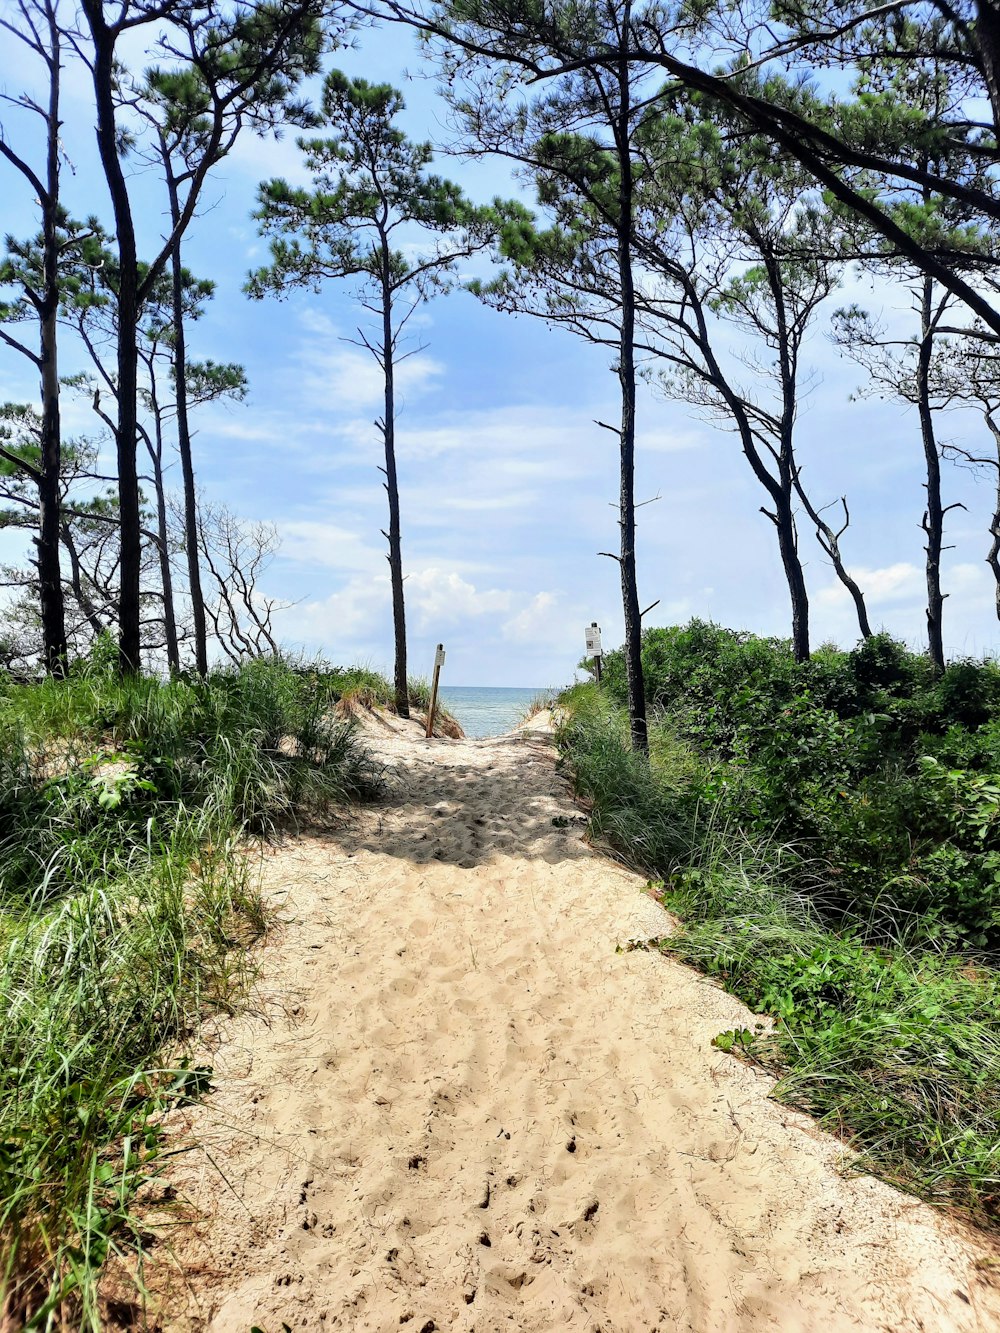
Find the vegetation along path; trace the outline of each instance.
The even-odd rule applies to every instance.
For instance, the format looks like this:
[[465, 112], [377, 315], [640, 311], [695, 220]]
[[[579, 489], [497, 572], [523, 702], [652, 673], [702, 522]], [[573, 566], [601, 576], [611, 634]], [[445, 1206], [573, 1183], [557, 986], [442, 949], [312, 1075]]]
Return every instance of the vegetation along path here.
[[186, 1276], [164, 1292], [161, 1317], [166, 1328], [281, 1332], [283, 1327], [366, 1330], [699, 1330], [987, 1330], [1000, 1326], [1000, 1270], [985, 1241], [883, 1183], [845, 1172], [845, 1149], [802, 1117], [768, 1099], [769, 1078], [710, 1045], [719, 1030], [754, 1022], [739, 1003], [683, 966], [627, 943], [665, 933], [670, 920], [642, 891], [642, 881], [592, 851], [542, 728], [491, 741], [426, 742], [402, 725], [373, 742], [390, 768], [390, 798], [331, 833], [290, 843], [272, 855], [266, 878], [285, 925], [265, 956], [261, 982], [271, 1020], [240, 1020], [211, 1050], [218, 1090], [192, 1112], [191, 1132], [209, 1151], [187, 1156], [183, 1186], [200, 1220], [174, 1234], [174, 1256]]

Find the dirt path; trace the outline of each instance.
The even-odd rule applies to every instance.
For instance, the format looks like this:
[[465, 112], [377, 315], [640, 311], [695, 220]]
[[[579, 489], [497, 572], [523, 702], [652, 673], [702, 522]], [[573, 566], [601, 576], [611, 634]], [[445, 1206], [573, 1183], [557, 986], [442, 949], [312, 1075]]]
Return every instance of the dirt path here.
[[546, 738], [530, 735], [490, 742], [431, 742], [391, 737], [378, 741], [394, 773], [388, 802], [328, 837], [298, 840], [272, 856], [267, 879], [287, 924], [267, 953], [262, 986], [277, 1006], [269, 1024], [246, 1020], [213, 1053], [219, 1090], [196, 1114], [193, 1132], [210, 1150], [183, 1185], [204, 1218], [174, 1238], [188, 1285], [174, 1284], [164, 1315], [166, 1328], [274, 1333], [290, 1329], [637, 1332], [648, 1328], [723, 1333], [733, 1330], [997, 1330], [1000, 1326], [998, 1271], [976, 1244], [930, 1210], [874, 1181], [841, 1175], [842, 1150], [805, 1120], [766, 1099], [770, 1080], [710, 1047], [715, 1033], [750, 1020], [739, 1004], [686, 969], [645, 951], [616, 952], [619, 943], [664, 932], [665, 916], [641, 891], [641, 881], [591, 852]]

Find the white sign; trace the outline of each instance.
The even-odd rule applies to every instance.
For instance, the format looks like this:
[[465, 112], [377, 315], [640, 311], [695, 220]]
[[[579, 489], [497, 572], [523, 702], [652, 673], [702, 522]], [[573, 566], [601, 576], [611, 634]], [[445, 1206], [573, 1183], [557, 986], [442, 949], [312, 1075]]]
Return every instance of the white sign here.
[[445, 651], [443, 647], [439, 645], [436, 651], [435, 662], [435, 668], [443, 667], [445, 660]]
[[602, 656], [601, 637], [600, 628], [595, 625], [587, 626], [585, 632], [587, 654], [591, 656]]

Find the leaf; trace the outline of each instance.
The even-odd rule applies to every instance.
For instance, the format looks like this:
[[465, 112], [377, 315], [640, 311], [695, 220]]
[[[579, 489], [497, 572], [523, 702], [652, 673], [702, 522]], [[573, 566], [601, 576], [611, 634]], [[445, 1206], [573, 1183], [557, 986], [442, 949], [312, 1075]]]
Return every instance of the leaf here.
[[727, 1053], [731, 1052], [735, 1049], [745, 1051], [749, 1049], [753, 1043], [755, 1035], [750, 1028], [728, 1030], [719, 1034], [713, 1039], [712, 1044], [720, 1050]]

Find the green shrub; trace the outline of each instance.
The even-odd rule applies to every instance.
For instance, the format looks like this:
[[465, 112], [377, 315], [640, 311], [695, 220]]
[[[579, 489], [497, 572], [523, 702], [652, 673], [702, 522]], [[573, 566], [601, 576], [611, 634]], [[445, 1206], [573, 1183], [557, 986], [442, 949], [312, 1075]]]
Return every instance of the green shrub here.
[[[994, 950], [1000, 948], [1000, 892], [994, 864], [996, 850], [974, 819], [1000, 769], [1000, 672], [993, 663], [955, 662], [937, 678], [927, 659], [880, 633], [848, 653], [824, 646], [807, 663], [795, 663], [788, 644], [693, 621], [687, 627], [647, 630], [642, 641], [648, 703], [655, 714], [668, 717], [670, 734], [691, 745], [716, 774], [701, 794], [756, 838], [777, 836], [801, 849], [803, 864], [825, 865], [823, 902], [835, 921], [847, 917], [862, 925], [872, 937]], [[608, 694], [624, 702], [624, 666], [620, 652], [608, 654]], [[952, 775], [936, 781], [934, 763]]]
[[[992, 968], [947, 951], [996, 936], [994, 869], [998, 788], [990, 774], [948, 770], [931, 758], [891, 772], [879, 758], [881, 720], [860, 715], [846, 719], [801, 693], [781, 708], [775, 734], [752, 745], [737, 729], [732, 740], [755, 759], [713, 757], [691, 740], [687, 717], [675, 713], [653, 719], [649, 762], [626, 749], [627, 725], [621, 708], [591, 687], [577, 687], [560, 699], [566, 717], [557, 738], [581, 799], [591, 810], [591, 830], [632, 866], [657, 876], [659, 895], [684, 925], [660, 947], [703, 969], [773, 1023], [719, 1034], [715, 1044], [761, 1062], [780, 1076], [775, 1095], [815, 1115], [859, 1149], [858, 1165], [934, 1201], [956, 1203], [983, 1223], [1000, 1226], [1000, 982]], [[893, 654], [880, 649], [867, 681], [853, 680], [858, 690], [908, 687], [906, 672], [891, 674]], [[772, 816], [777, 809], [810, 836], [785, 840]], [[896, 882], [872, 874], [871, 855], [881, 858], [881, 874], [904, 867]], [[922, 829], [922, 852], [911, 842], [916, 825]]]

